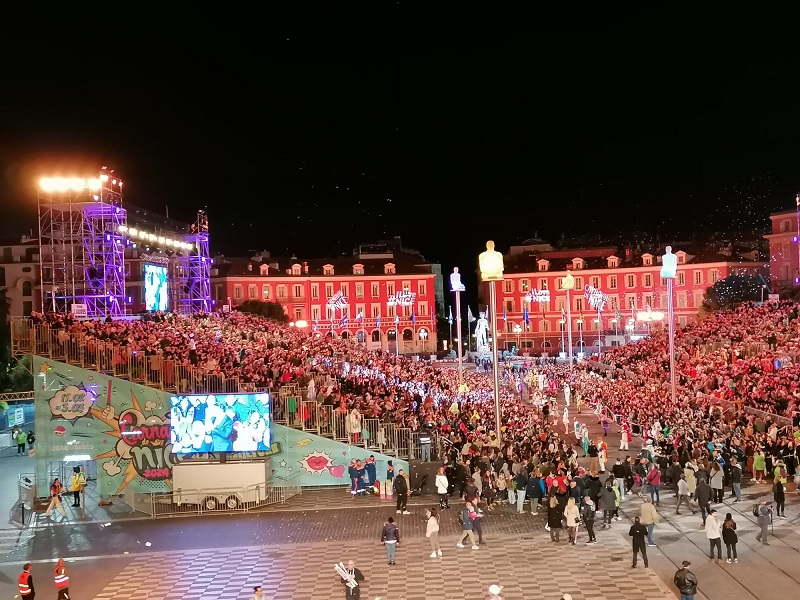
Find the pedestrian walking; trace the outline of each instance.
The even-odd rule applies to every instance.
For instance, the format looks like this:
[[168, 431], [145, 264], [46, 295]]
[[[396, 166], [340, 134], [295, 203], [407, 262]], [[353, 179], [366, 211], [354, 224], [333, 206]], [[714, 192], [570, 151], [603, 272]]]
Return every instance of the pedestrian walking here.
[[66, 570], [63, 558], [59, 558], [54, 573], [54, 582], [58, 593], [57, 600], [70, 600], [69, 591], [69, 577]]
[[262, 586], [258, 585], [260, 586], [254, 586], [253, 591], [254, 592], [252, 598], [251, 596], [251, 600], [263, 600], [263, 593]]
[[[344, 572], [344, 575], [340, 575], [342, 584], [345, 584], [345, 600], [359, 600], [361, 597], [361, 587], [360, 582], [365, 581], [365, 577], [361, 571], [355, 567], [353, 560], [350, 560], [347, 567]], [[337, 566], [341, 568], [341, 563]], [[337, 567], [337, 572], [340, 572]]]
[[408, 494], [408, 483], [403, 471], [403, 469], [399, 469], [397, 477], [393, 480], [393, 490], [396, 496], [396, 512], [399, 514], [412, 514], [406, 510]]
[[449, 509], [449, 500], [448, 496], [449, 488], [449, 482], [445, 472], [445, 467], [440, 467], [435, 478], [435, 483], [439, 497], [440, 508], [445, 509]]
[[736, 547], [738, 540], [738, 536], [736, 532], [737, 525], [733, 519], [731, 513], [727, 513], [723, 524], [722, 535], [723, 541], [726, 546], [726, 551], [727, 555], [726, 562], [731, 563], [733, 558], [733, 563], [738, 563]]
[[674, 582], [680, 594], [680, 600], [693, 600], [696, 593], [698, 584], [696, 576], [687, 568], [692, 564], [688, 561], [682, 561], [682, 567], [676, 571], [674, 578]]
[[585, 544], [593, 544], [597, 543], [594, 528], [594, 524], [596, 513], [596, 508], [590, 496], [586, 495], [584, 498], [584, 505], [582, 511], [582, 520], [585, 525], [589, 539]]
[[742, 470], [741, 466], [734, 456], [731, 460], [729, 478], [732, 488], [732, 493], [735, 498], [734, 503], [741, 502], [741, 492]]
[[685, 474], [681, 473], [680, 477], [677, 483], [677, 502], [675, 514], [680, 514], [679, 510], [682, 503], [685, 503], [687, 507], [691, 510], [692, 514], [696, 514], [697, 510], [692, 505], [690, 499], [689, 487], [686, 478]]
[[611, 481], [607, 481], [605, 486], [600, 493], [599, 502], [599, 509], [603, 511], [603, 529], [610, 528], [611, 524], [612, 514], [616, 507], [616, 495]]
[[632, 537], [632, 545], [633, 559], [632, 568], [637, 568], [638, 554], [641, 553], [644, 563], [645, 569], [649, 566], [648, 562], [645, 539], [647, 534], [647, 530], [645, 526], [641, 524], [639, 517], [636, 517], [634, 522], [629, 531], [629, 536]]
[[457, 547], [461, 548], [465, 547], [463, 543], [465, 539], [469, 538], [472, 544], [472, 549], [475, 550], [480, 549], [476, 542], [473, 531], [473, 520], [471, 515], [475, 514], [471, 503], [467, 502], [461, 512], [459, 518], [462, 528], [462, 535], [457, 544]]
[[395, 565], [396, 547], [400, 541], [400, 535], [398, 527], [394, 523], [394, 519], [390, 516], [385, 524], [384, 524], [381, 535], [381, 542], [385, 545], [386, 549], [388, 564], [391, 565]]
[[705, 526], [707, 515], [710, 508], [709, 504], [712, 497], [712, 489], [704, 479], [698, 479], [695, 491], [695, 495], [701, 514], [703, 527]]
[[659, 520], [659, 516], [649, 497], [647, 496], [643, 496], [643, 502], [640, 509], [640, 522], [647, 528], [647, 545], [652, 547], [656, 545], [652, 537], [655, 525]]
[[765, 500], [758, 505], [758, 523], [760, 530], [759, 534], [756, 536], [756, 540], [760, 542], [764, 545], [769, 545], [768, 541], [768, 529], [772, 521], [772, 516], [773, 512], [771, 506], [769, 506]]
[[61, 512], [66, 519], [66, 513], [61, 501], [61, 496], [64, 491], [62, 486], [58, 478], [55, 478], [52, 485], [50, 487], [50, 502], [44, 515], [49, 517], [54, 508]]
[[33, 579], [30, 572], [31, 568], [31, 563], [25, 563], [23, 569], [18, 578], [18, 587], [19, 595], [22, 600], [34, 600], [35, 596], [35, 591]]
[[430, 541], [431, 551], [430, 558], [442, 557], [442, 551], [439, 542], [439, 518], [436, 512], [436, 509], [432, 507], [426, 511], [426, 516], [427, 520], [426, 525], [426, 536]]
[[709, 542], [709, 557], [714, 560], [714, 550], [716, 547], [717, 553], [717, 561], [721, 560], [721, 538], [722, 526], [717, 517], [717, 511], [713, 508], [707, 517], [705, 525], [705, 532]]

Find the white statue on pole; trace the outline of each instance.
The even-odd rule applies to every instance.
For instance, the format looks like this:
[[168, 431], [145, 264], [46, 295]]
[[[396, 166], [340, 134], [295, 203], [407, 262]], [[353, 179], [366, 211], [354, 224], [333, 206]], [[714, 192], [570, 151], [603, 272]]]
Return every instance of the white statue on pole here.
[[479, 255], [479, 265], [482, 281], [499, 281], [503, 280], [503, 270], [504, 272], [503, 255], [499, 252], [495, 251], [495, 246], [492, 240], [486, 242], [486, 246], [487, 250]]
[[476, 347], [479, 353], [488, 352], [488, 321], [484, 312], [480, 312], [475, 331], [476, 341]]
[[673, 279], [676, 277], [677, 267], [677, 257], [674, 253], [673, 255], [671, 246], [666, 246], [666, 252], [662, 257], [662, 265], [660, 273], [661, 278], [666, 279]]
[[458, 267], [455, 267], [452, 274], [450, 276], [450, 284], [452, 292], [465, 292], [465, 286], [461, 283], [461, 278]]

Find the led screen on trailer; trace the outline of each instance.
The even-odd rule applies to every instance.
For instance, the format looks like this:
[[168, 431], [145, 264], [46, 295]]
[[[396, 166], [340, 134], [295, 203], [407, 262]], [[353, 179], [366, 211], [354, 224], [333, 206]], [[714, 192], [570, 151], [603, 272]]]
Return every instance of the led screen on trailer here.
[[150, 264], [144, 264], [144, 270], [145, 292], [145, 309], [148, 311], [168, 311], [168, 284], [167, 267], [165, 266]]
[[271, 442], [270, 419], [270, 395], [266, 393], [245, 394], [185, 395], [171, 397], [171, 440], [173, 452], [177, 454], [246, 452], [251, 451], [265, 451], [270, 449]]

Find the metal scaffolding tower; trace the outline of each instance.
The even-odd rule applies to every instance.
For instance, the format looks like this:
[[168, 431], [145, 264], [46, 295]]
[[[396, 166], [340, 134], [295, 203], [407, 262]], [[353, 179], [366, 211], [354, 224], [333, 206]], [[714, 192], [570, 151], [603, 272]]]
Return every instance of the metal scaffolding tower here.
[[177, 279], [175, 288], [177, 297], [176, 312], [183, 314], [208, 313], [211, 309], [211, 295], [210, 272], [212, 260], [209, 251], [209, 231], [208, 220], [205, 210], [200, 210], [197, 214], [197, 218], [188, 235], [183, 236], [183, 240], [191, 245], [191, 250], [181, 258], [174, 271]]
[[103, 170], [96, 179], [48, 178], [42, 180], [38, 196], [41, 293], [43, 310], [64, 313], [69, 312], [93, 318], [122, 315], [125, 311], [125, 242], [121, 233], [126, 225], [126, 212], [122, 205], [122, 182], [110, 171]]

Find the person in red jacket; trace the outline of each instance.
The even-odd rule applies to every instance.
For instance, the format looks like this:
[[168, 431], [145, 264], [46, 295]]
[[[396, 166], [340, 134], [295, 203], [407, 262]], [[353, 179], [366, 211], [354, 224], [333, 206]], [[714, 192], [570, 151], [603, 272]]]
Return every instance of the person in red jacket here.
[[31, 563], [27, 563], [23, 566], [23, 570], [19, 576], [18, 581], [18, 588], [20, 597], [24, 600], [34, 600], [35, 596], [35, 592], [33, 580], [30, 571], [31, 567]]
[[57, 565], [54, 571], [54, 575], [55, 585], [58, 592], [58, 600], [70, 600], [68, 587], [69, 585], [69, 577], [67, 574], [63, 558], [59, 558]]
[[648, 485], [651, 498], [651, 500], [655, 506], [659, 506], [660, 497], [661, 472], [657, 465], [653, 463], [650, 470], [646, 476], [646, 481]]

